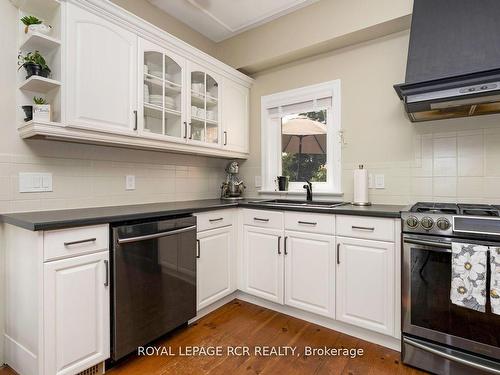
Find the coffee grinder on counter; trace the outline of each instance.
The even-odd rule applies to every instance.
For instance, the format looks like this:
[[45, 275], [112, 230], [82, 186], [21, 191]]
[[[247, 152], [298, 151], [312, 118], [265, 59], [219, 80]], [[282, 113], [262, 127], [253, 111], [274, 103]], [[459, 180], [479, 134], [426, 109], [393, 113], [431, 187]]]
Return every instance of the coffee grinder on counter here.
[[225, 169], [226, 173], [226, 180], [222, 183], [221, 190], [221, 199], [234, 200], [243, 199], [242, 195], [246, 187], [241, 179], [237, 175], [239, 171], [239, 166], [237, 162], [232, 162], [227, 165]]

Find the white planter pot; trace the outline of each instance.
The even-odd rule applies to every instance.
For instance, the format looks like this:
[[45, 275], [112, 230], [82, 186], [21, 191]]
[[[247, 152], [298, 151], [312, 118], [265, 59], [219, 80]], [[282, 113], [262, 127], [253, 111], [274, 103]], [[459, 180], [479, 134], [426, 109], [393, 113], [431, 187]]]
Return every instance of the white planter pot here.
[[49, 104], [39, 105], [35, 104], [34, 106], [33, 104], [33, 121], [41, 121], [50, 122], [51, 120], [51, 105]]
[[48, 34], [51, 32], [51, 28], [49, 25], [41, 24], [38, 24], [34, 25], [30, 25], [28, 28], [28, 32], [33, 33], [39, 33], [47, 35]]

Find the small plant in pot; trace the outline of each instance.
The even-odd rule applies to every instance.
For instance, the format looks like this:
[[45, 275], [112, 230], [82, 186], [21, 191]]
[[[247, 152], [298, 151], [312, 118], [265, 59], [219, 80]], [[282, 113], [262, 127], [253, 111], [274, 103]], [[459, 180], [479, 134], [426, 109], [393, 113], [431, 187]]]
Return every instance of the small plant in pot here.
[[52, 26], [44, 24], [43, 21], [34, 16], [25, 16], [20, 19], [21, 21], [25, 26], [25, 33], [32, 32], [38, 32], [43, 34], [47, 34], [51, 31]]
[[24, 67], [27, 73], [26, 79], [30, 78], [31, 76], [35, 75], [47, 78], [51, 71], [46, 62], [43, 56], [37, 51], [27, 53], [24, 57], [22, 54], [18, 55], [18, 59], [19, 69]]
[[33, 99], [34, 105], [26, 105], [21, 107], [25, 113], [25, 117], [24, 121], [27, 122], [32, 120], [39, 121], [47, 121], [47, 122], [51, 121], [51, 106], [47, 103], [45, 99], [40, 97], [34, 97]]

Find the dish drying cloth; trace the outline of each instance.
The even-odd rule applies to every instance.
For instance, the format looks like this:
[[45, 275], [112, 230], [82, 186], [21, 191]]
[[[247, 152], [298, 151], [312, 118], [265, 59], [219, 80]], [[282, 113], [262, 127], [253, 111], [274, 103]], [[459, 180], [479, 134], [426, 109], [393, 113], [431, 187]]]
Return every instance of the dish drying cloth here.
[[[486, 287], [487, 257], [488, 247], [479, 245], [460, 243], [452, 243], [452, 253], [451, 286], [450, 298], [453, 304], [481, 312], [485, 312], [486, 296]], [[499, 273], [500, 271], [500, 253], [499, 255]], [[499, 275], [499, 287], [500, 285], [500, 273]]]
[[490, 300], [492, 313], [500, 315], [500, 247], [490, 247]]

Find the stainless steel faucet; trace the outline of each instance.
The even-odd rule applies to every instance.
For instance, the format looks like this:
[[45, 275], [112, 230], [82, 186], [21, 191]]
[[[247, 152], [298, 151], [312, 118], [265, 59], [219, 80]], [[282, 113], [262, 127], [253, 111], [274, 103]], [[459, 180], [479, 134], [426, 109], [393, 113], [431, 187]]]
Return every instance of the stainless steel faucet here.
[[305, 189], [306, 189], [307, 197], [307, 201], [310, 202], [313, 200], [312, 193], [312, 184], [311, 182], [306, 180], [306, 184], [302, 187]]

